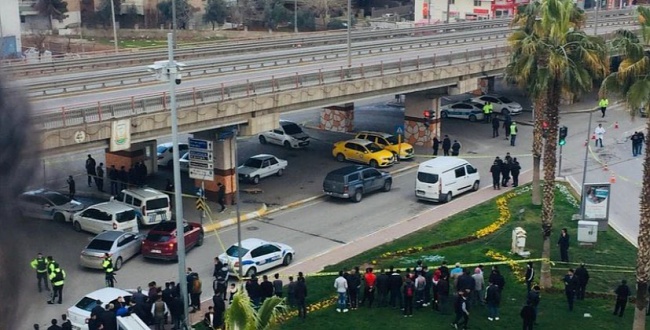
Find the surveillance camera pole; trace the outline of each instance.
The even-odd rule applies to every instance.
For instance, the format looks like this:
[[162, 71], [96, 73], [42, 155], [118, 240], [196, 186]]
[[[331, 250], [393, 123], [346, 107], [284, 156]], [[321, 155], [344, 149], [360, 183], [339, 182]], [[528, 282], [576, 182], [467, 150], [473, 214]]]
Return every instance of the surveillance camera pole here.
[[584, 213], [584, 188], [586, 180], [587, 166], [588, 159], [589, 153], [589, 139], [591, 132], [593, 112], [597, 110], [595, 109], [589, 112], [589, 117], [587, 133], [585, 147], [585, 152], [583, 168], [583, 172], [581, 186], [581, 193], [580, 214], [581, 218]]

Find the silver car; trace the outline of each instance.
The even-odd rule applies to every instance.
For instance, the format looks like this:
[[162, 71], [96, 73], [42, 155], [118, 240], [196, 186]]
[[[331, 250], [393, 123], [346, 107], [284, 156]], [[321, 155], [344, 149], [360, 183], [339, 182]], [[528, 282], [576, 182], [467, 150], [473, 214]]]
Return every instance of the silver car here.
[[43, 219], [52, 219], [59, 222], [70, 222], [73, 214], [84, 209], [84, 205], [78, 201], [72, 200], [66, 196], [58, 192], [45, 189], [39, 189], [25, 192], [17, 197], [16, 204], [19, 210], [23, 216], [27, 217]]
[[93, 238], [86, 248], [81, 251], [80, 260], [80, 264], [84, 267], [97, 269], [101, 269], [104, 256], [107, 252], [111, 256], [115, 270], [119, 270], [122, 266], [124, 262], [140, 252], [141, 245], [145, 236], [141, 234], [121, 231], [106, 231], [99, 234]]

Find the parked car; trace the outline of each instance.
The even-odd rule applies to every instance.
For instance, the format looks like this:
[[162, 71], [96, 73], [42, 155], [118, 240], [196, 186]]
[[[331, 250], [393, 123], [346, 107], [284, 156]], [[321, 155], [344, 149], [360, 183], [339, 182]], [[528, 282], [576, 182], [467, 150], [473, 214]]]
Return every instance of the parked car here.
[[111, 287], [107, 287], [92, 292], [86, 295], [82, 298], [74, 305], [67, 309], [67, 313], [68, 319], [71, 321], [73, 329], [82, 330], [88, 330], [88, 326], [87, 322], [90, 317], [92, 309], [97, 306], [97, 300], [101, 301], [103, 305], [113, 304], [116, 305], [118, 297], [123, 297], [128, 307], [132, 297], [132, 293], [128, 291]]
[[466, 160], [456, 157], [437, 157], [437, 158], [425, 161], [419, 165], [415, 185], [415, 194], [418, 199], [439, 202], [439, 201], [450, 202], [453, 197], [468, 191], [477, 191], [480, 186], [480, 176], [478, 170]]
[[523, 108], [520, 104], [507, 98], [507, 97], [495, 95], [483, 95], [478, 97], [472, 98], [468, 101], [473, 102], [480, 104], [481, 109], [486, 102], [490, 102], [493, 106], [493, 113], [505, 115], [507, 114], [516, 115], [521, 113]]
[[250, 181], [255, 184], [258, 184], [260, 179], [273, 175], [282, 176], [288, 165], [288, 162], [269, 154], [261, 154], [252, 157], [245, 161], [244, 164], [238, 167], [238, 175], [240, 180]]
[[[173, 167], [173, 143], [165, 143], [157, 145], [157, 166], [165, 166], [169, 168]], [[179, 143], [179, 154], [182, 155], [189, 151], [189, 145], [185, 143]]]
[[484, 116], [482, 108], [483, 104], [475, 102], [462, 101], [445, 105], [441, 107], [440, 113], [442, 118], [455, 118], [466, 119], [472, 122], [484, 120]]
[[373, 142], [381, 147], [386, 150], [391, 152], [398, 160], [411, 159], [414, 157], [414, 150], [413, 146], [408, 143], [404, 142], [403, 136], [400, 142], [399, 137], [387, 133], [367, 131], [363, 131], [358, 133], [354, 138], [359, 139], [367, 140]]
[[101, 269], [105, 254], [108, 253], [111, 257], [115, 270], [122, 268], [123, 263], [140, 252], [141, 247], [144, 235], [138, 233], [134, 233], [118, 231], [106, 231], [99, 234], [91, 240], [89, 244], [81, 251], [80, 260], [81, 266], [89, 268]]
[[255, 238], [250, 238], [241, 241], [241, 247], [236, 243], [229, 247], [226, 252], [219, 255], [219, 259], [225, 264], [229, 265], [232, 273], [238, 274], [239, 264], [239, 255], [241, 255], [243, 274], [248, 277], [272, 268], [283, 265], [286, 266], [290, 264], [295, 256], [295, 251], [289, 246], [285, 244], [273, 242], [269, 242]]
[[52, 219], [59, 222], [67, 222], [72, 221], [72, 215], [77, 212], [83, 209], [84, 205], [78, 201], [72, 200], [66, 196], [58, 192], [45, 189], [40, 189], [25, 192], [17, 197], [16, 204], [22, 216], [43, 219]]
[[386, 167], [392, 165], [396, 159], [390, 151], [385, 150], [380, 146], [367, 140], [355, 139], [346, 141], [340, 141], [335, 143], [331, 154], [340, 162], [347, 160], [367, 164], [373, 167]]
[[[158, 224], [151, 229], [142, 243], [141, 254], [146, 258], [169, 260], [178, 260], [177, 249], [177, 235], [175, 222], [163, 222]], [[186, 252], [194, 247], [203, 245], [204, 239], [204, 233], [201, 224], [190, 222], [184, 222], [184, 233]]]
[[370, 193], [377, 190], [381, 190], [386, 192], [390, 191], [392, 184], [392, 177], [390, 173], [378, 170], [374, 168], [362, 165], [353, 165], [337, 169], [328, 173], [323, 182], [323, 189], [326, 194], [333, 197], [350, 199], [355, 202], [360, 202], [364, 194]]
[[152, 188], [135, 188], [133, 189], [124, 189], [115, 197], [115, 201], [119, 202], [132, 207], [138, 214], [141, 225], [151, 225], [170, 220], [172, 216], [170, 199], [168, 195], [162, 192]]
[[180, 171], [183, 172], [189, 172], [189, 152], [187, 152], [183, 154], [183, 156], [179, 159]]
[[280, 127], [260, 134], [259, 139], [260, 143], [263, 144], [271, 143], [283, 146], [289, 149], [294, 148], [300, 148], [308, 146], [310, 142], [310, 137], [304, 132], [300, 126], [293, 122], [282, 120], [280, 120]]
[[98, 234], [104, 231], [116, 230], [137, 233], [138, 231], [138, 216], [135, 210], [131, 207], [116, 201], [110, 201], [108, 202], [100, 203], [89, 207], [84, 210], [73, 215], [73, 226], [76, 231], [85, 231]]

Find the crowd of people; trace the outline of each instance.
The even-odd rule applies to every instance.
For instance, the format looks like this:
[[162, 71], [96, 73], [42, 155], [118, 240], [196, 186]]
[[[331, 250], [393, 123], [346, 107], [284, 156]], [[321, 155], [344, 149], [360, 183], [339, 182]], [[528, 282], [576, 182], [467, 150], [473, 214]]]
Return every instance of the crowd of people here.
[[[110, 186], [110, 194], [116, 196], [120, 191], [129, 187], [140, 187], [145, 185], [148, 172], [148, 170], [144, 162], [136, 162], [127, 170], [125, 166], [121, 166], [119, 170], [113, 164], [107, 170], [107, 175]], [[96, 160], [89, 154], [85, 162], [85, 167], [88, 187], [92, 187], [94, 183], [98, 191], [104, 192], [104, 184], [105, 172], [103, 163], [97, 164]], [[76, 182], [71, 174], [67, 180], [70, 198], [74, 198], [76, 191]]]
[[521, 169], [521, 167], [516, 157], [512, 158], [509, 152], [507, 152], [503, 160], [497, 156], [494, 161], [492, 166], [490, 167], [490, 171], [492, 178], [493, 185], [493, 189], [498, 190], [502, 187], [507, 187], [510, 180], [512, 177], [512, 187], [517, 187], [519, 184], [519, 176]]

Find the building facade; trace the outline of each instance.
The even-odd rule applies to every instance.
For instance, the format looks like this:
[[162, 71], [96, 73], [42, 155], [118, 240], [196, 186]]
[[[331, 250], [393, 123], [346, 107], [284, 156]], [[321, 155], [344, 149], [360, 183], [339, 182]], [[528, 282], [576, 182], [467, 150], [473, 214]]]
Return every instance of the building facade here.
[[415, 21], [417, 25], [445, 23], [449, 15], [449, 22], [469, 21], [473, 20], [512, 16], [515, 12], [518, 5], [528, 2], [520, 0], [448, 0], [449, 4], [445, 1], [423, 0], [415, 0]]
[[0, 58], [10, 58], [19, 57], [22, 49], [21, 36], [21, 24], [19, 12], [19, 0], [2, 0], [2, 4], [0, 6]]

